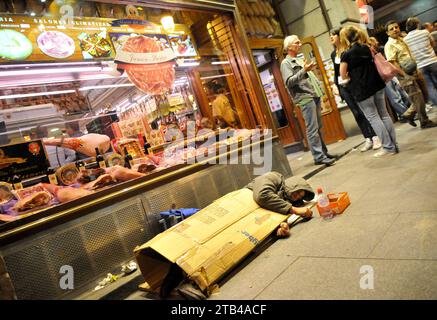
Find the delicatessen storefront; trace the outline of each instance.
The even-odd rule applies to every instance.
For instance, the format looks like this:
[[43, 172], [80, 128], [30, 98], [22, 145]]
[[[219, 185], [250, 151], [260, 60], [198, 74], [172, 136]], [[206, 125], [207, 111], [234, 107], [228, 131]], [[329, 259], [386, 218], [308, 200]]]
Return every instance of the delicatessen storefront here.
[[[159, 212], [173, 208], [203, 208], [224, 194], [242, 187], [261, 172], [274, 170], [289, 176], [291, 171], [274, 127], [271, 113], [233, 1], [182, 1], [177, 5], [172, 1], [65, 1], [23, 1], [9, 1], [0, 8], [0, 278], [9, 285], [1, 287], [0, 297], [24, 299], [74, 298], [96, 286], [96, 281], [133, 258], [133, 249], [164, 230]], [[60, 269], [64, 266], [72, 266], [75, 276], [75, 288], [67, 291], [59, 287]]]

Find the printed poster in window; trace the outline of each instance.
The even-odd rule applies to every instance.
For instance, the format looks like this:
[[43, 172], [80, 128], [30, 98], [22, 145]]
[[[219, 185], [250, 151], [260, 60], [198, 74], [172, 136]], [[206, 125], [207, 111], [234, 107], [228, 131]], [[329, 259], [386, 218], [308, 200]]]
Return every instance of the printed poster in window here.
[[278, 111], [282, 109], [282, 105], [279, 96], [279, 94], [274, 84], [275, 83], [269, 83], [264, 85], [265, 92], [270, 106], [271, 111], [274, 112]]

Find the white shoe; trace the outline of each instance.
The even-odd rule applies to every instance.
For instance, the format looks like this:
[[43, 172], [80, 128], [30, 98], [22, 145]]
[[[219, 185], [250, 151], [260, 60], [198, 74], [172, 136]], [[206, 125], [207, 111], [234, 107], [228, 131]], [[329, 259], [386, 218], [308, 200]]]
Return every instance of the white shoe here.
[[394, 155], [397, 153], [395, 152], [389, 152], [383, 149], [379, 151], [374, 154], [374, 157], [378, 158], [390, 155]]
[[366, 138], [365, 144], [364, 145], [360, 150], [361, 152], [365, 152], [371, 149], [372, 149], [373, 143], [371, 139], [370, 138]]
[[381, 148], [382, 146], [381, 142], [378, 136], [375, 136], [372, 138], [373, 142], [373, 150], [377, 150]]

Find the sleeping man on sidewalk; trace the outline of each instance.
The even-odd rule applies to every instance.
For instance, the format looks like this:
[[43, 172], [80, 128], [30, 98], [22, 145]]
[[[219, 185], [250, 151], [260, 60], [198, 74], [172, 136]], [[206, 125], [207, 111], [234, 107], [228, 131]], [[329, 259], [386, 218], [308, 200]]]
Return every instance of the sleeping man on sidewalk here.
[[[299, 177], [292, 177], [286, 181], [284, 176], [277, 172], [270, 172], [256, 178], [245, 187], [253, 191], [253, 199], [260, 207], [286, 215], [291, 214], [295, 214], [304, 218], [310, 218], [312, 215], [312, 211], [308, 207], [304, 207], [304, 201], [310, 201], [314, 199], [315, 194], [307, 181]], [[285, 237], [289, 235], [289, 228], [288, 223], [284, 222], [277, 231], [277, 236], [281, 237]]]

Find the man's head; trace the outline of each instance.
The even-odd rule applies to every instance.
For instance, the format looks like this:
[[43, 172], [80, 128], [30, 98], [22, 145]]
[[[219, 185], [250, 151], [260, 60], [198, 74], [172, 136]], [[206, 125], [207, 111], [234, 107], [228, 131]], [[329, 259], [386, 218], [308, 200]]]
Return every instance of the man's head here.
[[285, 191], [289, 200], [294, 206], [298, 206], [302, 205], [304, 200], [307, 201], [311, 201], [315, 196], [314, 192], [309, 184], [305, 179], [298, 177], [291, 177], [285, 181]]
[[406, 31], [409, 32], [416, 30], [420, 28], [420, 20], [418, 18], [414, 17], [409, 17], [406, 23]]
[[427, 22], [423, 24], [422, 27], [425, 31], [426, 30], [430, 32], [433, 32], [434, 28], [433, 24], [432, 24], [428, 22]]
[[80, 131], [79, 123], [76, 121], [72, 121], [74, 122], [70, 122], [66, 123], [66, 133], [70, 136], [71, 136], [75, 133]]
[[399, 25], [396, 21], [392, 20], [388, 22], [385, 27], [387, 35], [391, 38], [396, 39], [398, 39], [400, 35], [401, 31]]
[[296, 35], [292, 35], [287, 37], [284, 39], [284, 49], [287, 53], [288, 54], [292, 56], [296, 56], [300, 51], [302, 47], [302, 44], [298, 36]]
[[436, 19], [433, 23], [434, 28], [436, 28], [437, 30], [437, 21]]

